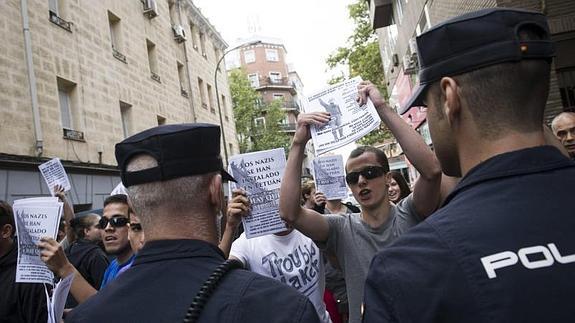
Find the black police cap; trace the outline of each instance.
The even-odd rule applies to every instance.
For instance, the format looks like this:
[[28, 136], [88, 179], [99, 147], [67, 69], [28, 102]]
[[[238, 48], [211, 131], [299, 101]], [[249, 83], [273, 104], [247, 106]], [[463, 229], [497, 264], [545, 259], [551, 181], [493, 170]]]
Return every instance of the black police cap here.
[[[517, 9], [499, 8], [493, 8], [476, 11], [450, 19], [434, 27], [416, 38], [420, 68], [419, 75], [419, 86], [406, 104], [399, 111], [401, 115], [414, 106], [424, 106], [423, 100], [429, 85], [445, 76], [452, 76], [465, 73], [485, 67], [506, 62], [515, 62], [525, 59], [551, 59], [554, 55], [554, 47], [551, 39], [546, 17], [541, 13]], [[520, 40], [519, 32], [523, 27], [537, 30], [541, 37], [537, 40]]]
[[[120, 171], [123, 185], [127, 187], [145, 183], [168, 180], [185, 176], [199, 175], [214, 172], [220, 172], [223, 178], [235, 182], [232, 176], [225, 172], [220, 154], [220, 126], [202, 123], [192, 124], [174, 124], [155, 127], [136, 134], [115, 145], [115, 154]], [[127, 172], [126, 168], [131, 158], [140, 154], [150, 155], [157, 160], [159, 166], [139, 171]]]

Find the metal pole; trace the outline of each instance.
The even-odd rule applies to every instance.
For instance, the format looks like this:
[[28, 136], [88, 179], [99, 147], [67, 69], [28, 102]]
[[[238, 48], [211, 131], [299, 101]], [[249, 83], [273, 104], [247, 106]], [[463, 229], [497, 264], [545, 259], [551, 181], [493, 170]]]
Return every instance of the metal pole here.
[[219, 67], [221, 63], [227, 54], [239, 48], [246, 46], [251, 46], [256, 45], [261, 43], [260, 40], [242, 44], [235, 47], [224, 52], [219, 60], [218, 60], [214, 74], [214, 80], [216, 95], [217, 107], [218, 109], [221, 133], [223, 141], [225, 161], [224, 167], [227, 167], [228, 161], [228, 155], [227, 146], [224, 127], [221, 108], [220, 103], [220, 99], [219, 95], [217, 78]]

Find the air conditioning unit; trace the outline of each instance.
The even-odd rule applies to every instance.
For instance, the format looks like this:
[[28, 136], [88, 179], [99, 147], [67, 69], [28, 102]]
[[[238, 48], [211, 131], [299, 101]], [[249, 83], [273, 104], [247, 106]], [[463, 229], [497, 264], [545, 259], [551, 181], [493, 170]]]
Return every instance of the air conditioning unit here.
[[155, 0], [143, 0], [144, 8], [144, 12], [143, 10], [144, 15], [151, 19], [157, 16], [158, 16], [158, 11], [157, 4]]
[[415, 38], [411, 38], [410, 40], [409, 38], [409, 48], [411, 53], [413, 54], [417, 54], [417, 43]]
[[174, 34], [174, 39], [179, 43], [180, 43], [186, 40], [185, 32], [184, 28], [180, 25], [173, 25], [172, 27]]
[[397, 54], [393, 54], [392, 56], [392, 60], [393, 66], [398, 66], [399, 64], [399, 59]]
[[403, 70], [404, 74], [413, 74], [417, 73], [418, 67], [418, 65], [417, 56], [412, 55], [408, 54], [403, 57]]

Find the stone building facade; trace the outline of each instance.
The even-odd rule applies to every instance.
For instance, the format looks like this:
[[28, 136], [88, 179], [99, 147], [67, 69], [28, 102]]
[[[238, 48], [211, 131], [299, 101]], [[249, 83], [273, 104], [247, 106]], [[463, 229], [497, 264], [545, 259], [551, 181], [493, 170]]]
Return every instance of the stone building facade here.
[[219, 98], [227, 152], [231, 155], [239, 152], [226, 72], [217, 74], [219, 92], [216, 98], [214, 79], [216, 64], [227, 44], [191, 0], [111, 0], [89, 1], [55, 0], [7, 0], [0, 3], [0, 36], [3, 44], [0, 48], [0, 145], [0, 199], [11, 201], [17, 198], [50, 194], [37, 172], [37, 165], [50, 158], [60, 158], [70, 176], [73, 187], [70, 196], [75, 204], [84, 208], [101, 208], [103, 199], [119, 181], [114, 154], [114, 144], [133, 134], [156, 125], [187, 122], [203, 122], [220, 124]]

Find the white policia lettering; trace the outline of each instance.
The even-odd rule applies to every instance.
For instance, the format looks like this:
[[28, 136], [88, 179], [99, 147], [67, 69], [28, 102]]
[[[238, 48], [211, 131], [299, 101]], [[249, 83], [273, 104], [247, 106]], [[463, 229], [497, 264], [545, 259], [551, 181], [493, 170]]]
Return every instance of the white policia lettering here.
[[[524, 267], [528, 269], [534, 269], [552, 266], [556, 261], [561, 264], [566, 264], [575, 262], [575, 254], [564, 256], [562, 256], [554, 243], [548, 243], [547, 247], [542, 245], [522, 248], [517, 251], [517, 254], [511, 251], [506, 251], [480, 258], [488, 277], [492, 279], [497, 277], [495, 270], [511, 266], [517, 264], [519, 259]], [[528, 255], [534, 255], [537, 254], [542, 255], [544, 259], [532, 260], [528, 259]]]

